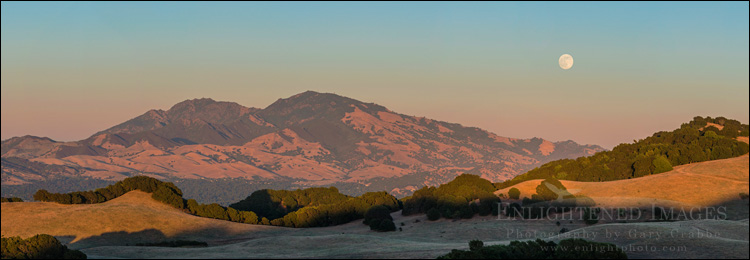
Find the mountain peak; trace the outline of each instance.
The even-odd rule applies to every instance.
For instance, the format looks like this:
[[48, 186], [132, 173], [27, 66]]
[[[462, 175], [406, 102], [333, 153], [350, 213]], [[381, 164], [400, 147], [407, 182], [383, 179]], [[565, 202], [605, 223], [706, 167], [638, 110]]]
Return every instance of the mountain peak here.
[[198, 108], [217, 103], [218, 102], [210, 98], [197, 98], [195, 99], [191, 99], [185, 100], [174, 105], [168, 110], [170, 111], [175, 110], [179, 110], [191, 107], [196, 108], [194, 107], [198, 107]]
[[235, 121], [249, 114], [256, 112], [259, 109], [246, 107], [233, 102], [217, 101], [210, 98], [200, 98], [198, 99], [194, 99], [186, 100], [175, 105], [167, 111], [170, 121], [181, 120], [187, 120], [191, 121], [197, 119], [212, 123], [223, 123]]
[[270, 107], [276, 104], [282, 104], [286, 105], [293, 104], [298, 104], [302, 103], [307, 104], [323, 104], [332, 102], [349, 103], [363, 103], [363, 102], [346, 97], [333, 93], [323, 93], [309, 90], [304, 92], [297, 94], [285, 99], [281, 98], [269, 106]]
[[306, 91], [284, 99], [279, 99], [275, 102], [259, 112], [259, 115], [273, 124], [280, 126], [289, 125], [298, 122], [304, 122], [311, 119], [321, 119], [325, 118], [337, 121], [341, 119], [346, 113], [354, 111], [356, 107], [370, 114], [374, 114], [378, 111], [387, 111], [387, 109], [379, 105], [372, 103], [366, 103], [350, 98], [333, 93], [323, 93], [312, 91]]

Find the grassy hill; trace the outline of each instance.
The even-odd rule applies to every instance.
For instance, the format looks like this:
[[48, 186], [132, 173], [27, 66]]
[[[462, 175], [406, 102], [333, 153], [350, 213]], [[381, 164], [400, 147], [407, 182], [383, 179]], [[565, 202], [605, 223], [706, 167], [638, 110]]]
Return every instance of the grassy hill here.
[[562, 180], [593, 182], [633, 179], [669, 171], [675, 166], [698, 162], [731, 158], [746, 154], [750, 149], [747, 142], [740, 141], [738, 137], [747, 139], [749, 126], [738, 121], [721, 117], [715, 118], [696, 117], [690, 122], [682, 125], [676, 130], [658, 132], [649, 137], [627, 144], [623, 143], [615, 147], [610, 151], [599, 152], [591, 156], [574, 159], [566, 159], [550, 162], [502, 183], [495, 183], [499, 190], [528, 180], [552, 178]]
[[103, 203], [67, 205], [49, 202], [24, 202], [2, 203], [2, 222], [1, 229], [4, 237], [17, 236], [24, 238], [43, 233], [57, 237], [64, 243], [70, 243], [72, 248], [84, 248], [94, 245], [120, 245], [161, 241], [167, 238], [171, 240], [179, 239], [190, 240], [219, 239], [233, 238], [239, 235], [247, 237], [249, 233], [262, 230], [280, 229], [277, 227], [250, 225], [194, 216], [151, 198], [151, 194], [140, 191], [131, 191], [122, 196]]
[[[228, 258], [267, 257], [330, 258], [433, 258], [445, 254], [454, 248], [465, 249], [469, 240], [480, 239], [488, 245], [506, 244], [513, 240], [543, 238], [557, 241], [578, 234], [599, 234], [592, 241], [612, 243], [621, 246], [685, 246], [685, 251], [628, 251], [628, 256], [634, 258], [658, 257], [689, 258], [714, 256], [732, 258], [747, 258], [748, 234], [748, 221], [691, 221], [648, 223], [614, 223], [589, 226], [580, 221], [556, 225], [554, 220], [532, 220], [498, 221], [494, 216], [478, 217], [470, 219], [428, 221], [425, 215], [404, 216], [397, 211], [392, 214], [394, 221], [403, 231], [382, 233], [371, 231], [359, 221], [331, 227], [298, 229], [242, 224], [193, 216], [173, 207], [153, 199], [150, 194], [139, 191], [132, 191], [122, 196], [103, 203], [93, 204], [65, 205], [43, 202], [24, 202], [2, 203], [2, 235], [27, 237], [37, 233], [51, 233], [73, 249], [80, 249], [92, 258]], [[700, 163], [678, 168], [691, 171], [680, 175], [707, 173], [713, 167], [724, 167], [728, 162], [747, 174], [747, 155], [739, 158]], [[209, 247], [201, 248], [134, 247], [124, 245], [177, 239], [209, 242]], [[660, 232], [661, 236], [676, 235], [677, 239], [659, 239], [652, 237], [644, 239], [608, 238], [603, 233], [614, 230], [625, 233], [632, 230], [639, 232]], [[698, 230], [712, 232], [716, 236], [685, 239]], [[734, 170], [710, 175], [732, 178]], [[556, 236], [561, 227], [569, 229], [568, 236]]]
[[[571, 192], [577, 195], [583, 195], [593, 198], [599, 206], [614, 207], [638, 207], [649, 206], [654, 202], [668, 206], [702, 207], [721, 204], [733, 200], [739, 200], [739, 193], [747, 193], [750, 188], [749, 183], [749, 158], [747, 154], [742, 156], [733, 158], [703, 162], [677, 166], [671, 171], [660, 174], [633, 179], [602, 182], [582, 182], [561, 180], [561, 183]], [[510, 189], [516, 187], [521, 193], [521, 198], [530, 197], [536, 193], [536, 187], [543, 181], [540, 179], [526, 181], [497, 191], [496, 194], [507, 194]]]

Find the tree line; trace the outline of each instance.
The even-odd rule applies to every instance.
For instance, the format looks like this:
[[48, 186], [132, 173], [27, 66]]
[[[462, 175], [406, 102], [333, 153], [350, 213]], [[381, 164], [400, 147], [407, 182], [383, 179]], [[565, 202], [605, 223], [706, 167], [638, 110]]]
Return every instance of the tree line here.
[[403, 203], [402, 215], [409, 215], [421, 213], [426, 213], [429, 220], [436, 220], [442, 217], [451, 219], [470, 218], [477, 214], [484, 216], [498, 213], [498, 204], [501, 200], [493, 193], [497, 190], [491, 182], [476, 175], [468, 174], [462, 174], [451, 181], [438, 187], [424, 187], [414, 192], [412, 196], [402, 199]]
[[[574, 159], [566, 159], [550, 162], [505, 182], [495, 184], [498, 189], [506, 188], [521, 182], [534, 179], [554, 179], [592, 182], [609, 181], [636, 178], [669, 171], [675, 166], [684, 164], [736, 157], [748, 153], [748, 144], [734, 139], [739, 136], [748, 134], [748, 126], [734, 120], [727, 119], [722, 117], [712, 118], [695, 117], [691, 122], [684, 124], [677, 130], [658, 132], [649, 137], [630, 144], [621, 144], [615, 147], [610, 151], [603, 151], [591, 156]], [[721, 130], [713, 126], [707, 126], [708, 122], [722, 126]]]
[[[317, 227], [344, 224], [354, 220], [363, 218], [368, 209], [374, 206], [384, 206], [393, 211], [400, 210], [400, 203], [396, 198], [385, 192], [370, 192], [357, 197], [350, 197], [339, 193], [336, 188], [311, 188], [303, 190], [289, 191], [279, 191], [261, 190], [255, 192], [245, 200], [234, 204], [229, 207], [224, 207], [216, 203], [202, 204], [193, 199], [183, 199], [181, 190], [172, 183], [166, 182], [147, 176], [136, 176], [127, 178], [109, 186], [91, 191], [64, 193], [51, 193], [43, 189], [36, 192], [33, 197], [38, 201], [54, 202], [64, 204], [85, 204], [102, 203], [121, 196], [130, 191], [137, 190], [152, 193], [152, 198], [156, 200], [182, 210], [193, 215], [241, 223], [269, 225], [292, 227]], [[252, 210], [257, 210], [263, 214], [257, 214]]]
[[302, 190], [288, 191], [280, 190], [258, 190], [245, 199], [230, 206], [241, 210], [257, 212], [263, 224], [268, 223], [275, 226], [298, 227], [316, 227], [337, 225], [347, 223], [354, 220], [363, 218], [368, 210], [373, 207], [380, 206], [387, 208], [391, 212], [401, 209], [399, 200], [386, 192], [369, 192], [357, 197], [352, 197], [339, 193], [335, 187], [328, 188], [310, 188]]
[[24, 201], [20, 198], [14, 197], [7, 198], [4, 197], [0, 198], [0, 202], [22, 202]]

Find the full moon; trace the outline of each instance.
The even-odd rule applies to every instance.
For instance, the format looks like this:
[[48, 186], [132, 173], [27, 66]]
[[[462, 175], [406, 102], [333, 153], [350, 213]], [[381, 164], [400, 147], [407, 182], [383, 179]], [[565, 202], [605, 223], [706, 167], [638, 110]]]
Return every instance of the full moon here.
[[571, 68], [573, 65], [573, 59], [571, 55], [567, 54], [563, 54], [559, 59], [559, 65], [561, 68], [566, 70]]

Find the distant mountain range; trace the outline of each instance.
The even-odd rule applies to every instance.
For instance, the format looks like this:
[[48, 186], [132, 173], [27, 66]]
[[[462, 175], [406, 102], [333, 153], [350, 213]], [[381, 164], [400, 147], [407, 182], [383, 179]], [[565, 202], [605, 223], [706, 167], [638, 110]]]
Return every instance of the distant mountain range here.
[[425, 185], [437, 185], [465, 172], [471, 172], [494, 182], [506, 180], [549, 161], [591, 155], [604, 149], [595, 145], [581, 145], [572, 141], [552, 142], [540, 138], [518, 139], [503, 137], [478, 128], [396, 113], [380, 105], [362, 102], [334, 94], [309, 91], [278, 101], [263, 109], [245, 107], [236, 103], [215, 101], [211, 99], [197, 99], [180, 102], [168, 110], [151, 110], [137, 117], [76, 142], [58, 142], [48, 138], [29, 136], [11, 138], [2, 142], [2, 186], [32, 184], [56, 178], [83, 177], [113, 181], [140, 174], [166, 179], [183, 179], [204, 180], [236, 178], [254, 181], [291, 183], [296, 187], [354, 184], [366, 187], [375, 182], [395, 195], [406, 195]]

